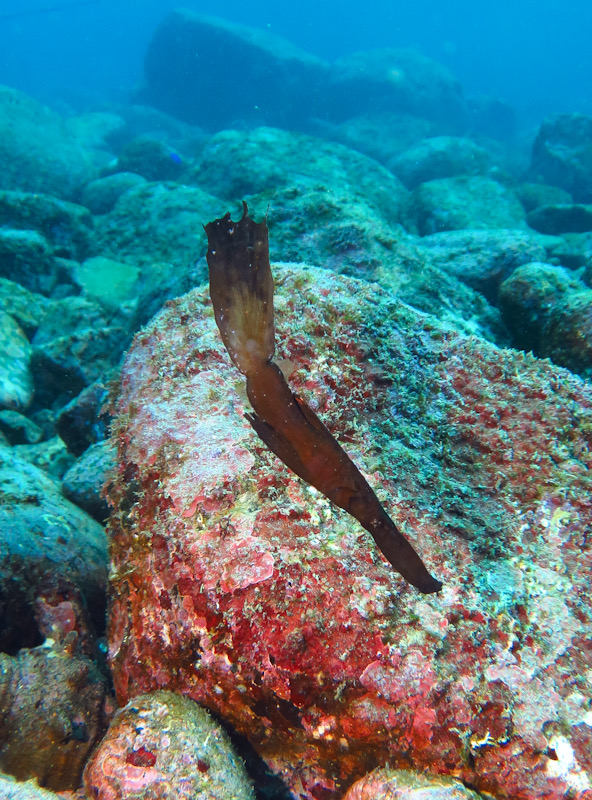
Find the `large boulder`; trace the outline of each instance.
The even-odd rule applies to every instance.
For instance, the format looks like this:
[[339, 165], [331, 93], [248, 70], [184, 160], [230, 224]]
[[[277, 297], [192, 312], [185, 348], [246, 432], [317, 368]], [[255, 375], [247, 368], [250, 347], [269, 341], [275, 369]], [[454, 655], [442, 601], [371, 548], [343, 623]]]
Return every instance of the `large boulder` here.
[[419, 232], [424, 236], [444, 231], [467, 229], [489, 229], [496, 228], [507, 229], [526, 228], [525, 210], [513, 191], [497, 181], [481, 176], [458, 176], [460, 177], [443, 178], [422, 183], [413, 191], [413, 201], [416, 209]]
[[243, 764], [234, 752], [229, 738], [219, 722], [189, 699], [168, 691], [157, 691], [134, 699], [116, 714], [103, 741], [93, 754], [85, 770], [84, 781], [88, 796], [100, 800], [231, 800], [254, 800], [254, 794]]
[[533, 144], [532, 159], [532, 169], [535, 175], [541, 177], [548, 183], [562, 188], [570, 193], [577, 202], [586, 203], [592, 202], [592, 116], [574, 113], [555, 115], [544, 121]]
[[395, 574], [358, 523], [292, 475], [256, 437], [244, 416], [243, 379], [232, 366], [218, 335], [206, 291], [198, 290], [172, 302], [137, 337], [124, 363], [116, 429], [120, 473], [110, 488], [112, 557], [109, 645], [112, 673], [120, 702], [166, 686], [210, 708], [246, 737], [299, 798], [336, 798], [373, 767], [387, 764], [449, 775], [497, 798], [536, 797], [561, 800], [592, 780], [591, 729], [586, 723], [591, 692], [586, 676], [592, 654], [589, 532], [592, 528], [590, 440], [592, 390], [589, 384], [550, 363], [463, 336], [402, 304], [378, 286], [310, 268], [275, 265], [278, 357], [292, 362], [291, 383], [314, 407], [359, 465], [395, 520], [445, 587], [439, 595], [422, 596]]
[[57, 113], [20, 91], [0, 85], [0, 162], [2, 166], [0, 173], [0, 189], [48, 193], [61, 198], [72, 199], [83, 184], [94, 176], [95, 169], [91, 155], [71, 132], [64, 121]]
[[214, 135], [204, 149], [192, 178], [199, 186], [212, 194], [235, 202], [246, 195], [257, 194], [264, 191], [279, 195], [285, 187], [295, 183], [302, 185], [323, 185], [348, 197], [350, 202], [361, 200], [377, 210], [388, 223], [409, 225], [410, 194], [397, 178], [378, 162], [356, 151], [337, 143], [279, 129], [262, 127], [251, 131], [227, 130]]
[[444, 133], [454, 133], [463, 130], [467, 126], [468, 114], [460, 84], [443, 66], [414, 50], [379, 49], [355, 53], [338, 60], [332, 65], [329, 89], [324, 100], [325, 115], [337, 121], [353, 117], [363, 112], [379, 113], [384, 112], [408, 113], [440, 123]]
[[141, 95], [141, 100], [185, 121], [215, 130], [228, 126], [240, 119], [253, 124], [264, 124], [291, 127], [304, 117], [317, 114], [322, 107], [319, 86], [326, 78], [327, 65], [319, 59], [301, 51], [283, 39], [267, 32], [180, 9], [166, 16], [155, 32], [145, 58], [145, 85]]
[[0, 651], [13, 652], [18, 648], [38, 644], [40, 640], [39, 603], [41, 598], [57, 594], [63, 601], [81, 596], [98, 628], [104, 627], [105, 591], [108, 565], [106, 536], [103, 527], [62, 496], [59, 483], [43, 471], [21, 458], [15, 448], [0, 447], [0, 488], [3, 500], [0, 510]]

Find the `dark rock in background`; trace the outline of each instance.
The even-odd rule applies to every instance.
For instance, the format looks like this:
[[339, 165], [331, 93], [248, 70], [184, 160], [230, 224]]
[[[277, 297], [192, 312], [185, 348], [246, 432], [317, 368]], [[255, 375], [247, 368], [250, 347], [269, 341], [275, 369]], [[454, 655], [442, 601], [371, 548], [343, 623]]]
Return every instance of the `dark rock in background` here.
[[388, 167], [393, 160], [406, 150], [420, 141], [437, 135], [441, 128], [434, 122], [408, 113], [384, 112], [378, 113], [356, 115], [340, 123], [332, 123], [325, 120], [314, 119], [309, 126], [310, 132], [322, 138], [339, 142], [376, 160]]
[[546, 184], [525, 182], [518, 184], [515, 188], [516, 194], [527, 212], [529, 212], [541, 206], [556, 204], [568, 204], [572, 202], [572, 196], [566, 191], [558, 187]]
[[98, 381], [84, 389], [60, 411], [55, 422], [56, 431], [67, 446], [69, 451], [76, 456], [81, 456], [88, 447], [107, 438], [108, 434], [109, 415], [103, 408], [108, 398], [108, 388], [104, 382]]
[[0, 714], [0, 768], [22, 780], [35, 777], [42, 786], [55, 790], [76, 790], [80, 784], [84, 765], [91, 751], [99, 741], [107, 725], [113, 709], [113, 701], [109, 698], [107, 680], [89, 658], [70, 652], [71, 648], [38, 647], [32, 650], [21, 650], [16, 657], [0, 653], [0, 696], [2, 700], [2, 710]]
[[514, 338], [515, 345], [542, 358], [548, 357], [556, 363], [586, 377], [592, 377], [592, 291], [573, 274], [562, 268], [543, 263], [534, 262], [519, 267], [500, 286], [499, 299], [504, 319]]
[[539, 232], [552, 235], [567, 233], [579, 233], [592, 231], [592, 205], [574, 204], [562, 204], [558, 205], [543, 205], [531, 211], [527, 217], [528, 226]]
[[179, 9], [166, 17], [155, 32], [145, 59], [145, 85], [140, 95], [141, 100], [189, 123], [201, 125], [212, 131], [228, 127], [265, 125], [303, 130], [315, 119], [338, 123], [361, 114], [405, 113], [439, 122], [442, 133], [457, 133], [467, 128], [469, 117], [459, 84], [442, 66], [411, 50], [381, 50], [358, 53], [330, 64], [301, 51], [282, 39], [265, 32]]
[[78, 260], [84, 259], [89, 250], [93, 224], [92, 218], [87, 209], [79, 205], [59, 199], [50, 195], [28, 193], [17, 191], [0, 191], [0, 227], [38, 231], [51, 246], [53, 255]]
[[544, 121], [534, 142], [532, 153], [532, 172], [548, 183], [562, 188], [570, 193], [576, 202], [585, 203], [592, 202], [592, 116], [574, 113], [555, 115]]
[[438, 122], [443, 128], [442, 133], [452, 134], [465, 130], [468, 125], [468, 113], [460, 84], [443, 66], [413, 50], [381, 49], [356, 53], [338, 60], [330, 67], [330, 81], [323, 98], [324, 117], [334, 121], [342, 121], [363, 112], [375, 114], [386, 112], [407, 113]]
[[90, 446], [65, 474], [62, 480], [62, 489], [64, 496], [99, 522], [104, 523], [109, 514], [109, 508], [102, 496], [102, 489], [108, 476], [115, 467], [115, 444], [110, 440], [105, 440]]
[[301, 51], [284, 40], [268, 33], [178, 9], [164, 19], [154, 34], [145, 59], [145, 87], [140, 96], [142, 101], [191, 124], [199, 124], [211, 130], [219, 129], [241, 120], [254, 124], [298, 126], [301, 119], [321, 113], [323, 109], [321, 87], [327, 84], [327, 65], [319, 59]]

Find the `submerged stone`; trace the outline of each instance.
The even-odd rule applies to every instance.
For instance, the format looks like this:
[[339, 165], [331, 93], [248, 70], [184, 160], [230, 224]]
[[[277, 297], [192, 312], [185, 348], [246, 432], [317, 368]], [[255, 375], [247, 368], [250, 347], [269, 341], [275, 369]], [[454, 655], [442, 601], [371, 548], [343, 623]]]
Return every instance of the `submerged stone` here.
[[159, 691], [135, 697], [116, 714], [105, 737], [90, 759], [84, 774], [84, 782], [88, 795], [97, 800], [177, 800], [255, 800], [251, 784], [240, 759], [234, 752], [228, 736], [219, 723], [206, 711], [187, 698], [169, 691]]
[[[588, 530], [592, 529], [590, 434], [592, 423], [592, 389], [586, 382], [547, 362], [465, 337], [402, 304], [379, 286], [301, 266], [275, 266], [277, 357], [291, 362], [290, 385], [310, 403], [367, 477], [393, 519], [445, 587], [439, 595], [420, 595], [395, 574], [358, 523], [294, 477], [262, 444], [244, 419], [243, 381], [226, 357], [205, 291], [197, 290], [169, 304], [137, 337], [124, 362], [115, 433], [118, 444], [119, 477], [110, 486], [112, 548], [110, 660], [119, 701], [166, 686], [207, 706], [239, 730], [300, 798], [337, 798], [372, 766], [388, 764], [449, 775], [503, 800], [520, 796], [559, 799], [590, 785], [592, 740], [584, 718], [592, 696], [585, 675], [591, 655]], [[571, 749], [569, 766], [555, 755]]]

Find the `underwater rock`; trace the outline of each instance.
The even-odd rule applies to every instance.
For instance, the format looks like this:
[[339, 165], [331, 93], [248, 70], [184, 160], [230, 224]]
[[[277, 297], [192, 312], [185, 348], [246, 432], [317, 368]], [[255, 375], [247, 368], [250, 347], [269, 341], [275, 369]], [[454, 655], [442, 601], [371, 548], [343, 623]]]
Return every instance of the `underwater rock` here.
[[7, 228], [0, 228], [0, 275], [10, 280], [17, 282], [33, 292], [49, 294], [57, 282], [55, 266], [52, 249], [46, 239], [37, 231]]
[[108, 695], [107, 680], [89, 658], [74, 655], [66, 648], [42, 646], [31, 650], [21, 650], [16, 657], [0, 654], [0, 768], [22, 781], [35, 777], [40, 785], [56, 791], [77, 789], [80, 785], [85, 761], [107, 727], [112, 701]]
[[34, 390], [34, 385], [31, 364], [32, 348], [24, 332], [10, 314], [0, 310], [0, 408], [15, 410], [26, 410], [32, 402]]
[[421, 141], [405, 151], [389, 163], [389, 167], [408, 189], [412, 190], [418, 185], [427, 181], [464, 175], [486, 174], [492, 165], [492, 158], [488, 151], [466, 138], [445, 136], [438, 136]]
[[72, 400], [62, 408], [55, 421], [55, 427], [56, 431], [67, 446], [69, 451], [76, 456], [80, 456], [91, 445], [107, 438], [110, 415], [103, 407], [108, 400], [109, 392], [107, 385], [101, 381], [97, 381], [84, 389]]
[[345, 193], [352, 202], [361, 201], [376, 208], [388, 223], [406, 225], [409, 221], [410, 194], [401, 182], [382, 165], [358, 152], [335, 142], [329, 142], [309, 136], [272, 128], [259, 128], [250, 131], [228, 130], [214, 135], [202, 152], [200, 162], [189, 180], [206, 190], [235, 203], [239, 197], [258, 194], [265, 191], [280, 195], [286, 186], [296, 183], [319, 185], [325, 184], [329, 190]]
[[[74, 462], [74, 458], [68, 451], [63, 441], [55, 434], [53, 427], [49, 430], [44, 430], [43, 434], [46, 438], [36, 443], [15, 444], [12, 451], [19, 457], [58, 481], [61, 481], [64, 475]], [[38, 419], [40, 414], [36, 412], [33, 416]]]
[[357, 115], [339, 124], [330, 123], [325, 120], [314, 120], [309, 127], [314, 132], [326, 139], [337, 141], [374, 159], [390, 168], [390, 162], [404, 151], [422, 140], [442, 133], [441, 127], [434, 122], [410, 114], [390, 112]]
[[44, 193], [67, 199], [74, 199], [79, 188], [95, 176], [91, 155], [69, 131], [65, 122], [59, 115], [23, 92], [4, 86], [0, 86], [0, 162], [2, 166], [0, 173], [0, 189], [16, 190], [35, 193]]
[[592, 205], [574, 204], [556, 204], [539, 206], [528, 214], [527, 221], [530, 227], [542, 233], [554, 235], [572, 232], [578, 233], [592, 231]]
[[572, 198], [569, 192], [554, 186], [540, 183], [527, 183], [519, 183], [514, 190], [527, 213], [541, 206], [557, 204], [568, 204], [572, 202]]
[[114, 170], [121, 173], [133, 173], [141, 175], [148, 181], [174, 181], [180, 178], [188, 166], [188, 161], [173, 148], [158, 139], [145, 136], [134, 139], [126, 144], [118, 156]]
[[146, 179], [136, 173], [128, 172], [117, 172], [117, 173], [97, 179], [86, 184], [81, 193], [80, 202], [96, 215], [105, 214], [112, 210], [120, 196], [130, 189], [145, 183]]
[[35, 605], [37, 597], [60, 590], [66, 597], [70, 591], [79, 591], [85, 600], [94, 622], [100, 630], [104, 624], [105, 588], [107, 576], [107, 542], [104, 530], [97, 522], [63, 497], [59, 483], [42, 470], [20, 457], [14, 448], [0, 447], [0, 489], [3, 500], [0, 510], [0, 650], [13, 653], [20, 647], [34, 646], [39, 643], [39, 631], [35, 616]]
[[51, 305], [51, 301], [42, 294], [32, 292], [16, 282], [0, 277], [0, 310], [7, 312], [14, 318], [29, 337], [33, 335]]
[[472, 135], [482, 138], [494, 139], [506, 143], [513, 144], [518, 128], [518, 116], [514, 108], [498, 97], [493, 97], [486, 95], [480, 94], [469, 97], [466, 101], [470, 117], [470, 130]]
[[513, 336], [515, 346], [532, 351], [540, 357], [548, 357], [554, 362], [586, 377], [592, 377], [592, 290], [587, 287], [571, 273], [561, 267], [536, 262], [521, 266], [501, 285], [499, 295], [500, 306], [507, 325]]
[[102, 489], [107, 477], [113, 469], [116, 463], [114, 447], [110, 440], [92, 444], [68, 470], [62, 480], [62, 490], [66, 498], [76, 505], [84, 510], [99, 522], [104, 522], [108, 516], [109, 510], [107, 504], [102, 496]]
[[2, 410], [0, 413], [0, 429], [8, 441], [11, 445], [22, 444], [34, 444], [39, 442], [43, 436], [43, 430], [34, 421], [15, 411], [9, 410]]
[[480, 176], [462, 176], [435, 180], [420, 184], [412, 193], [413, 201], [417, 214], [419, 232], [423, 236], [445, 231], [465, 229], [513, 229], [526, 228], [525, 212], [520, 202], [512, 191], [496, 181]]
[[440, 268], [432, 265], [420, 239], [405, 233], [401, 227], [390, 226], [372, 205], [351, 197], [348, 189], [329, 189], [326, 184], [296, 182], [279, 192], [263, 192], [250, 198], [250, 207], [257, 217], [266, 217], [271, 233], [271, 255], [275, 260], [308, 263], [316, 261], [327, 268], [343, 274], [377, 281], [383, 286], [396, 293], [400, 299], [449, 323], [459, 330], [480, 335], [497, 343], [509, 342], [509, 336], [502, 322], [499, 310], [490, 305], [480, 294]]
[[592, 654], [590, 576], [592, 387], [567, 371], [516, 351], [498, 349], [475, 337], [463, 337], [400, 302], [379, 286], [300, 265], [275, 265], [277, 357], [291, 362], [290, 384], [319, 414], [365, 475], [398, 526], [445, 588], [437, 595], [421, 596], [393, 572], [369, 537], [350, 517], [298, 480], [260, 443], [244, 417], [243, 379], [228, 361], [205, 290], [174, 300], [136, 337], [123, 365], [122, 390], [114, 432], [118, 446], [119, 476], [110, 486], [112, 557], [109, 647], [112, 672], [119, 702], [162, 687], [184, 694], [217, 713], [249, 741], [299, 798], [339, 798], [356, 779], [385, 764], [447, 774], [497, 798], [574, 796], [592, 780], [591, 729], [584, 724], [592, 692], [586, 676]]
[[444, 776], [430, 776], [426, 774], [414, 773], [408, 770], [397, 770], [386, 767], [375, 770], [351, 786], [344, 796], [342, 800], [483, 800], [482, 796], [466, 788], [462, 783]]
[[439, 233], [423, 238], [420, 243], [427, 250], [427, 254], [433, 265], [455, 276], [480, 292], [489, 299], [495, 301], [500, 283], [518, 266], [534, 261], [542, 261], [545, 257], [545, 250], [536, 235], [520, 230], [463, 230]]
[[[232, 23], [226, 20], [202, 15], [183, 9], [179, 9], [166, 16], [155, 31], [146, 54], [144, 68], [145, 84], [139, 96], [140, 100], [191, 124], [199, 124], [210, 130], [217, 130], [242, 120], [252, 125], [263, 124], [278, 125], [288, 128], [296, 126], [308, 117], [323, 114], [325, 93], [320, 93], [321, 86], [327, 83], [327, 66], [325, 62], [300, 50], [282, 38], [269, 32]], [[240, 64], [240, 81], [236, 76]]]
[[97, 303], [79, 296], [53, 301], [32, 340], [33, 349], [32, 364], [36, 390], [36, 402], [40, 405], [49, 407], [55, 403], [67, 403], [83, 389], [95, 381], [103, 378], [117, 363], [129, 338], [128, 330], [115, 319], [109, 323], [106, 311]]
[[468, 119], [467, 108], [460, 84], [445, 67], [413, 49], [377, 49], [352, 54], [336, 61], [331, 67], [330, 81], [326, 95], [322, 97], [323, 115], [335, 121], [341, 121], [360, 114], [386, 112], [407, 113], [446, 125], [445, 133], [456, 133], [465, 129]]
[[[577, 270], [582, 268], [588, 268], [592, 263], [592, 231], [580, 234], [574, 233], [567, 233], [557, 237], [557, 243], [547, 247], [547, 262], [556, 265], [560, 265], [571, 270]], [[590, 285], [586, 277], [586, 269], [585, 269], [581, 275], [582, 280]]]
[[0, 797], [4, 800], [63, 800], [63, 796], [39, 787], [38, 783], [34, 780], [26, 781], [18, 781], [11, 776], [4, 775], [0, 771]]
[[73, 277], [85, 296], [100, 303], [105, 309], [115, 312], [123, 304], [132, 300], [136, 297], [140, 271], [137, 266], [118, 261], [101, 256], [95, 256], [77, 265], [73, 272]]
[[[155, 282], [162, 296], [161, 305], [167, 297], [169, 288], [173, 296], [184, 291], [199, 281], [195, 271], [195, 262], [202, 257], [206, 246], [205, 234], [202, 229], [201, 221], [219, 216], [224, 207], [222, 201], [198, 187], [168, 183], [146, 183], [130, 189], [121, 196], [111, 212], [96, 219], [97, 237], [101, 255], [120, 261], [141, 266], [146, 277], [146, 283]], [[198, 278], [205, 279], [205, 263]]]
[[91, 758], [84, 772], [84, 784], [90, 800], [255, 800], [252, 787], [241, 760], [234, 752], [229, 738], [218, 722], [190, 699], [169, 691], [158, 691], [138, 696], [117, 712], [105, 737]]
[[556, 114], [544, 121], [533, 144], [531, 169], [535, 176], [539, 176], [547, 183], [560, 187], [570, 193], [575, 201], [581, 203], [592, 203], [592, 116], [575, 113]]
[[93, 224], [91, 215], [87, 209], [80, 205], [62, 200], [45, 194], [16, 191], [0, 191], [0, 225], [10, 228], [28, 230], [36, 230], [51, 246], [53, 255], [73, 259], [81, 260], [87, 255], [90, 245]]

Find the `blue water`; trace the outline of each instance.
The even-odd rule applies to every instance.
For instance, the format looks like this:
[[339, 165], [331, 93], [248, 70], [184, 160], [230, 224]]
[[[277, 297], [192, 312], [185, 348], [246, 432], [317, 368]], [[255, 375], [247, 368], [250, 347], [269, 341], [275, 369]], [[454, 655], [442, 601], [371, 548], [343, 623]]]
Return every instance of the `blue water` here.
[[535, 122], [554, 110], [592, 113], [592, 60], [589, 49], [592, 13], [591, 0], [439, 0], [339, 2], [335, 0], [300, 0], [293, 2], [227, 0], [223, 3], [158, 0], [27, 0], [0, 0], [0, 82], [23, 90], [47, 102], [65, 102], [79, 108], [96, 101], [125, 100], [141, 79], [143, 55], [153, 30], [166, 13], [179, 6], [261, 28], [267, 28], [304, 49], [328, 59], [375, 47], [413, 47], [451, 69], [469, 95], [482, 93], [509, 102], [523, 120]]

